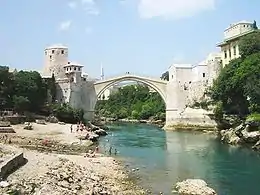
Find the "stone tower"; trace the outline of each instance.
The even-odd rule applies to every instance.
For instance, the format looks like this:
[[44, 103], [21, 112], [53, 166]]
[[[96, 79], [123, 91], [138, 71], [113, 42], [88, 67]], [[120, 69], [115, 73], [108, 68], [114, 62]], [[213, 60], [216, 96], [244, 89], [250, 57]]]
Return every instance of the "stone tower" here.
[[54, 45], [45, 49], [44, 58], [44, 66], [43, 75], [46, 76], [52, 76], [53, 73], [55, 77], [56, 78], [64, 78], [65, 76], [65, 71], [64, 66], [68, 64], [68, 49], [66, 46], [60, 45]]

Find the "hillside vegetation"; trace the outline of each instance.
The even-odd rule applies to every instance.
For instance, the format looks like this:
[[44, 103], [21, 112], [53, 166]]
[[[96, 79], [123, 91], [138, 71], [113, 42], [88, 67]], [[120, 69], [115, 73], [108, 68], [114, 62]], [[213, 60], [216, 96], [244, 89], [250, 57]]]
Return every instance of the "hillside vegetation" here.
[[156, 92], [150, 92], [149, 88], [143, 85], [130, 85], [119, 89], [117, 92], [111, 94], [108, 100], [98, 100], [96, 107], [96, 112], [99, 116], [115, 118], [120, 119], [126, 118], [133, 119], [147, 119], [151, 118], [165, 120], [165, 104], [163, 100], [160, 95]]

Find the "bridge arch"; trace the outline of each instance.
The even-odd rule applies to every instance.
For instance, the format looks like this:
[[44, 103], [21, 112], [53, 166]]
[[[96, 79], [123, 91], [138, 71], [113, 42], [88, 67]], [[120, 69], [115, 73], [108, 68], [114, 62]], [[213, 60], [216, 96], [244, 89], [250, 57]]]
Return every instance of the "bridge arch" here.
[[160, 94], [160, 95], [165, 103], [166, 105], [166, 86], [167, 82], [162, 80], [156, 79], [152, 79], [144, 77], [133, 75], [124, 75], [122, 76], [113, 78], [105, 80], [99, 81], [98, 81], [95, 83], [94, 84], [97, 97], [97, 98], [101, 95], [102, 95], [105, 90], [118, 83], [125, 81], [134, 81], [142, 83], [150, 87]]

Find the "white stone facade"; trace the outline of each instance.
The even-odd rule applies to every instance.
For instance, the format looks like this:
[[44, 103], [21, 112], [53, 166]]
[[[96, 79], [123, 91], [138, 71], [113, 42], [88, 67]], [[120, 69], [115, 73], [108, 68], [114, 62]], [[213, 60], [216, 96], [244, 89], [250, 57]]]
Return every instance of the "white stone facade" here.
[[173, 64], [169, 69], [169, 82], [177, 82], [178, 84], [180, 96], [183, 97], [179, 101], [180, 104], [179, 107], [184, 108], [192, 104], [196, 101], [200, 101], [200, 99], [204, 97], [205, 90], [211, 85], [218, 75], [222, 67], [221, 62], [221, 57], [219, 53], [211, 53], [204, 61], [194, 66], [190, 64]]
[[82, 72], [83, 66], [75, 62], [70, 62], [68, 59], [68, 47], [60, 45], [55, 45], [45, 49], [44, 69], [42, 75], [42, 76], [46, 78], [50, 78], [54, 74], [56, 81], [56, 89], [57, 87], [56, 96], [56, 101], [62, 103], [67, 103], [74, 108], [84, 108], [84, 106], [88, 106], [86, 102], [90, 103], [90, 102], [83, 91], [93, 85], [94, 79], [90, 79], [88, 75]]
[[227, 65], [230, 61], [231, 60], [240, 57], [239, 46], [238, 44], [240, 39], [244, 36], [250, 33], [255, 32], [256, 28], [256, 24], [255, 22], [241, 21], [230, 25], [224, 32], [224, 40], [220, 43], [217, 44], [217, 46], [221, 48], [221, 54], [222, 62], [223, 66]]
[[[103, 68], [101, 68], [101, 78], [97, 83], [97, 79], [90, 79], [88, 74], [82, 72], [83, 66], [77, 63], [69, 62], [68, 57], [68, 48], [62, 45], [54, 46], [46, 48], [44, 54], [45, 58], [43, 76], [48, 77], [54, 75], [57, 83], [57, 94], [56, 99], [58, 102], [70, 104], [73, 108], [80, 108], [84, 110], [84, 118], [89, 119], [93, 117], [96, 102], [99, 97], [102, 99], [103, 92], [106, 100], [112, 92], [118, 89], [117, 84], [121, 82], [131, 81], [140, 82], [147, 85], [152, 89], [158, 92], [163, 99], [166, 105], [166, 125], [170, 126], [177, 123], [186, 117], [190, 118], [185, 111], [188, 106], [192, 105], [195, 101], [199, 101], [205, 97], [205, 91], [213, 82], [218, 75], [222, 67], [231, 60], [239, 56], [238, 43], [239, 37], [252, 32], [255, 30], [255, 23], [240, 22], [225, 30], [225, 39], [223, 43], [219, 44], [221, 48], [221, 53], [212, 53], [208, 55], [206, 59], [197, 65], [185, 64], [174, 64], [169, 67], [169, 81], [166, 81], [128, 74], [104, 80], [104, 75]], [[203, 116], [203, 123], [207, 124], [207, 120]]]
[[44, 50], [44, 65], [43, 76], [47, 76], [45, 77], [52, 76], [53, 73], [55, 77], [59, 78], [63, 78], [65, 73], [64, 70], [63, 66], [67, 64], [68, 62], [68, 49], [66, 46], [60, 45], [54, 45], [49, 47]]

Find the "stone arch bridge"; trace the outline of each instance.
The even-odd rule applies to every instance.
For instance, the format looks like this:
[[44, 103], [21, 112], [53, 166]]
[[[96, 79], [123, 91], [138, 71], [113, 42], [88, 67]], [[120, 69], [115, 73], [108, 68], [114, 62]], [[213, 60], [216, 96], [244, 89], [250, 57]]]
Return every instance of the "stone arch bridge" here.
[[[180, 114], [183, 110], [183, 105], [180, 104], [181, 96], [181, 92], [179, 86], [177, 82], [169, 81], [141, 76], [131, 74], [127, 74], [119, 76], [103, 80], [96, 81], [90, 86], [83, 90], [86, 92], [82, 101], [82, 105], [80, 105], [84, 110], [84, 118], [88, 119], [94, 117], [95, 106], [98, 98], [105, 90], [114, 85], [121, 82], [126, 81], [134, 81], [139, 82], [145, 84], [153, 89], [160, 94], [165, 103], [166, 109], [166, 126], [170, 126], [176, 123], [178, 118], [179, 118]], [[184, 97], [181, 98], [184, 99]]]
[[124, 75], [108, 79], [95, 82], [94, 85], [97, 96], [98, 97], [107, 89], [112, 86], [118, 83], [125, 81], [133, 81], [140, 82], [152, 88], [157, 92], [158, 92], [166, 104], [166, 98], [167, 96], [166, 91], [167, 81], [162, 80], [158, 79], [149, 78], [141, 76], [127, 74], [125, 75]]

